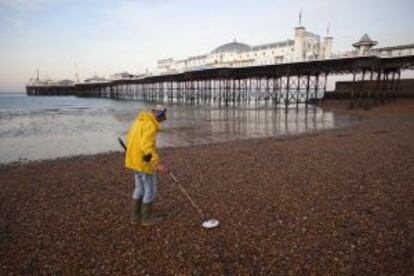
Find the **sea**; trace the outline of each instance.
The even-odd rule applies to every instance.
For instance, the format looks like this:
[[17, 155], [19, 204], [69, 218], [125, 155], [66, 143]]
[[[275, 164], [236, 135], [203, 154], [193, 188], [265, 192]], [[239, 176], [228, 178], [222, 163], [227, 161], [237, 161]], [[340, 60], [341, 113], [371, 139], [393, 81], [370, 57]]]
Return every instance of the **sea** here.
[[[88, 155], [122, 150], [118, 142], [118, 137], [124, 138], [129, 127], [140, 111], [149, 110], [154, 103], [134, 100], [118, 100], [98, 98], [80, 98], [73, 96], [28, 96], [24, 93], [0, 93], [0, 165], [15, 162], [24, 162], [80, 155]], [[358, 117], [326, 111], [314, 105], [284, 106], [262, 103], [248, 103], [226, 106], [214, 104], [163, 103], [167, 108], [167, 117], [157, 138], [157, 147], [179, 147], [264, 137], [279, 137], [296, 135], [336, 128], [344, 128], [358, 121]]]

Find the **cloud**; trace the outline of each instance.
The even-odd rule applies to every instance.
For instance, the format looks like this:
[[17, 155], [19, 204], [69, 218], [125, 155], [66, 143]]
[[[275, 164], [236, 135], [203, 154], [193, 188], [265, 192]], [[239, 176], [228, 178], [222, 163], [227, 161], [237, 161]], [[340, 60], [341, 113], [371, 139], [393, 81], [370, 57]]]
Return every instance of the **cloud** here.
[[56, 2], [56, 0], [0, 0], [0, 6], [4, 6], [3, 7], [15, 12], [26, 12], [33, 9], [46, 5], [51, 2]]
[[33, 8], [34, 7], [35, 7], [37, 1], [23, 0], [0, 0], [0, 6], [12, 12], [17, 12], [19, 13], [24, 12]]
[[0, 20], [13, 26], [19, 27], [23, 25], [26, 20], [25, 19], [28, 13], [35, 11], [48, 6], [51, 4], [62, 2], [64, 0], [0, 0]]
[[3, 27], [11, 27], [17, 29], [21, 29], [24, 27], [28, 13], [38, 9], [58, 0], [0, 0], [0, 22], [2, 22]]
[[17, 28], [21, 28], [24, 24], [22, 19], [21, 17], [6, 15], [0, 15], [0, 22], [4, 23], [6, 25], [10, 25]]

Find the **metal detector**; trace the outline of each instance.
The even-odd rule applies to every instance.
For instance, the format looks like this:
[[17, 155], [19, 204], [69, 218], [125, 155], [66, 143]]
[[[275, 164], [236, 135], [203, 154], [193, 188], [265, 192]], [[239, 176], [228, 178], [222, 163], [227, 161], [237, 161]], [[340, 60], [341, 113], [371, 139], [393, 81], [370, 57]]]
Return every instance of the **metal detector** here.
[[[179, 187], [181, 191], [187, 198], [198, 212], [202, 219], [202, 221], [201, 226], [206, 229], [211, 229], [219, 226], [219, 221], [216, 219], [209, 219], [204, 215], [202, 211], [198, 206], [193, 200], [189, 194], [185, 189], [178, 181], [174, 174], [170, 171], [168, 171], [168, 174], [175, 184]], [[122, 139], [118, 137], [118, 140], [121, 145], [124, 149], [126, 152], [127, 148]], [[155, 167], [150, 163], [149, 163], [153, 168], [155, 171]]]

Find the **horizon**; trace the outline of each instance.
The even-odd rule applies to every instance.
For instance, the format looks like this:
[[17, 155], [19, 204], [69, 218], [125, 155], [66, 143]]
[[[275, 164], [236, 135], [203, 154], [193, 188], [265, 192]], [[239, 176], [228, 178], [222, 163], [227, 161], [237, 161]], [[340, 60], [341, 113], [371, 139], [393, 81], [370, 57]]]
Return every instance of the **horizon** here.
[[338, 3], [326, 0], [285, 2], [265, 0], [255, 3], [248, 1], [229, 1], [225, 3], [215, 0], [203, 3], [189, 0], [157, 0], [152, 2], [127, 0], [121, 1], [89, 1], [85, 3], [79, 0], [0, 0], [0, 61], [0, 93], [24, 93], [26, 83], [36, 75], [35, 70], [39, 68], [41, 78], [64, 79], [73, 79], [77, 72], [82, 80], [95, 75], [106, 77], [112, 74], [127, 71], [133, 74], [155, 70], [157, 60], [165, 58], [179, 59], [207, 53], [219, 46], [235, 40], [251, 45], [281, 41], [293, 38], [293, 30], [298, 24], [299, 11], [302, 11], [302, 24], [307, 30], [325, 37], [328, 24], [333, 38], [333, 53], [352, 50], [352, 43], [356, 42], [366, 33], [382, 47], [414, 43], [414, 19], [409, 15], [414, 6], [411, 1], [403, 0], [391, 2], [367, 0], [363, 4], [355, 0]]

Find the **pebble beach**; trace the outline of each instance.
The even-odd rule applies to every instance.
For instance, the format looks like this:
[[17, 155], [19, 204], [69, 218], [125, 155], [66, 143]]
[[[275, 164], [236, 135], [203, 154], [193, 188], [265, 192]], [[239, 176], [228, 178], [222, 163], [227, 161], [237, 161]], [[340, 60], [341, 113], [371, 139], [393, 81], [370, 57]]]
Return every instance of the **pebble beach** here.
[[347, 110], [345, 102], [324, 102], [323, 109], [362, 117], [359, 122], [349, 127], [299, 135], [245, 140], [184, 147], [168, 147], [160, 150], [161, 158], [167, 163], [181, 183], [207, 215], [220, 221], [219, 228], [208, 230], [201, 228], [199, 215], [180, 191], [167, 176], [158, 176], [159, 195], [155, 204], [155, 211], [166, 216], [161, 225], [148, 228], [129, 224], [130, 198], [133, 188], [133, 174], [123, 167], [123, 152], [114, 152], [5, 165], [0, 166], [0, 275], [42, 274], [89, 275], [105, 274], [136, 275], [406, 275], [413, 274], [414, 211], [414, 99], [393, 102], [367, 110]]

